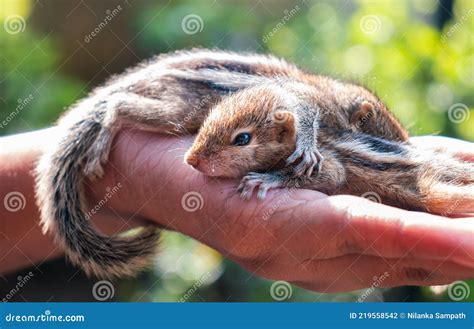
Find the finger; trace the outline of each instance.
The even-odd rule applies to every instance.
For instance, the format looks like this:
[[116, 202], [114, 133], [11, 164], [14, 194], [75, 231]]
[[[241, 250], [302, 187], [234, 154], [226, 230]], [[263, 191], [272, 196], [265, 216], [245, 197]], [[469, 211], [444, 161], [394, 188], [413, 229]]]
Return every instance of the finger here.
[[308, 262], [300, 273], [300, 277], [287, 278], [287, 281], [295, 282], [305, 288], [323, 293], [332, 293], [374, 287], [390, 287], [408, 285], [425, 286], [447, 284], [457, 280], [466, 280], [474, 277], [473, 270], [451, 262], [427, 261], [421, 261], [410, 259], [383, 259], [375, 256], [357, 255], [348, 255], [329, 260]]
[[407, 211], [371, 202], [365, 199], [349, 196], [335, 196], [308, 201], [304, 205], [292, 210], [290, 220], [285, 221], [286, 229], [278, 231], [282, 240], [282, 245], [304, 258], [325, 259], [355, 253], [378, 256], [386, 258], [400, 258], [404, 257], [427, 260], [443, 260], [448, 258], [452, 261], [474, 269], [474, 234], [472, 221], [464, 219], [450, 219], [423, 213]]
[[466, 161], [474, 161], [474, 144], [469, 142], [452, 138], [440, 136], [418, 136], [410, 138], [410, 142], [414, 145], [420, 148], [426, 149], [430, 149], [439, 150], [448, 153], [450, 153]]

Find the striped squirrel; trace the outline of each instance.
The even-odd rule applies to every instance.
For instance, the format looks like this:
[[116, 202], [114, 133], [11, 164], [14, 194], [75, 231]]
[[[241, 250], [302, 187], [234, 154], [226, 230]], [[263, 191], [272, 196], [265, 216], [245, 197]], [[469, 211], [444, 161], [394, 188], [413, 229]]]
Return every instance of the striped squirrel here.
[[[71, 261], [84, 269], [87, 274], [102, 277], [117, 277], [133, 275], [146, 266], [155, 254], [159, 232], [155, 227], [146, 227], [134, 237], [107, 237], [98, 232], [84, 214], [83, 187], [81, 183], [84, 178], [100, 178], [103, 174], [102, 166], [107, 160], [114, 135], [123, 127], [133, 127], [158, 133], [173, 134], [194, 134], [200, 129], [209, 111], [216, 106], [222, 111], [214, 110], [207, 122], [211, 122], [216, 113], [224, 113], [221, 101], [231, 97], [226, 104], [235, 100], [234, 94], [238, 95], [247, 88], [270, 84], [273, 79], [279, 84], [295, 86], [288, 88], [278, 87], [288, 97], [282, 104], [299, 106], [292, 118], [294, 122], [293, 145], [286, 143], [278, 156], [285, 154], [284, 163], [294, 168], [291, 176], [302, 179], [312, 179], [322, 164], [327, 168], [333, 162], [329, 144], [324, 138], [329, 128], [334, 131], [361, 133], [396, 142], [405, 142], [409, 136], [382, 102], [372, 93], [363, 87], [324, 76], [308, 73], [285, 61], [271, 56], [195, 49], [158, 56], [112, 78], [102, 86], [97, 87], [85, 98], [76, 103], [57, 123], [60, 134], [57, 141], [41, 158], [37, 167], [37, 201], [41, 211], [41, 223], [44, 231], [54, 234], [56, 242], [62, 246]], [[276, 149], [272, 148], [261, 148], [260, 169], [269, 168], [274, 162]], [[245, 116], [249, 125], [259, 121], [268, 113], [253, 110]], [[312, 102], [300, 103], [298, 97], [312, 97]], [[202, 141], [206, 130], [204, 125], [197, 142]], [[298, 85], [302, 91], [294, 93]], [[191, 158], [188, 153], [187, 162], [192, 162]], [[310, 117], [303, 113], [314, 113]], [[269, 129], [268, 134], [277, 132]], [[259, 114], [252, 118], [251, 113]], [[277, 138], [285, 137], [280, 133]]]
[[[407, 209], [442, 214], [463, 214], [471, 211], [474, 203], [474, 164], [462, 161], [440, 152], [417, 149], [404, 140], [382, 138], [363, 131], [355, 131], [349, 126], [327, 125], [328, 120], [323, 116], [332, 114], [316, 110], [319, 100], [312, 86], [290, 80], [274, 80], [244, 89], [225, 98], [211, 110], [193, 144], [185, 156], [185, 161], [204, 174], [217, 177], [242, 178], [239, 189], [243, 198], [250, 198], [256, 188], [258, 198], [263, 199], [269, 189], [281, 187], [291, 188], [295, 187], [313, 189], [329, 194], [350, 194], [359, 196], [365, 193], [373, 195], [383, 203]], [[298, 145], [298, 116], [320, 120], [317, 136], [319, 150], [324, 159], [321, 170], [310, 175], [294, 175], [294, 169], [285, 161]]]

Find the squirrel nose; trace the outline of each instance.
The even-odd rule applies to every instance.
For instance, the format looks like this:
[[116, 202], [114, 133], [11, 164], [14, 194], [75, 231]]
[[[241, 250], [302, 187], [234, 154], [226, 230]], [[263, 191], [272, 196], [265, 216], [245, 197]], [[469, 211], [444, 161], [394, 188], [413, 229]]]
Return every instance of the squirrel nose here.
[[186, 158], [186, 163], [194, 167], [195, 168], [197, 168], [199, 165], [200, 160], [198, 156], [192, 155], [188, 155]]

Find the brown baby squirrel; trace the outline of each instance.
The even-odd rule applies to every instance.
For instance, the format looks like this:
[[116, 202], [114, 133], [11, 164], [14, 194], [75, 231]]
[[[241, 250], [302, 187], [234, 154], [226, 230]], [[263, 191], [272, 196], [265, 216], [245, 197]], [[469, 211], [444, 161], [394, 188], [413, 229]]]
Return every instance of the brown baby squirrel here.
[[[221, 177], [242, 178], [239, 190], [244, 198], [251, 197], [253, 190], [257, 187], [259, 199], [263, 199], [269, 189], [281, 187], [295, 187], [313, 189], [329, 194], [343, 194], [362, 195], [366, 193], [375, 194], [383, 203], [411, 210], [425, 211], [437, 214], [463, 214], [471, 211], [474, 200], [474, 165], [436, 151], [419, 150], [404, 140], [387, 136], [377, 136], [351, 122], [352, 115], [343, 114], [339, 121], [333, 122], [326, 118], [335, 115], [320, 106], [317, 88], [287, 79], [275, 79], [269, 82], [250, 87], [225, 98], [213, 108], [201, 128], [192, 146], [185, 155], [185, 161], [206, 175]], [[318, 149], [323, 160], [319, 171], [302, 173], [298, 171], [299, 163], [294, 170], [286, 160], [298, 147], [301, 116], [310, 124], [314, 120], [319, 122], [317, 132], [308, 134], [317, 140]], [[367, 113], [374, 110], [370, 103], [364, 101], [357, 111]]]
[[[378, 192], [386, 203], [437, 212], [447, 200], [436, 193], [439, 206], [413, 201], [419, 194], [428, 193], [418, 183], [428, 161], [406, 142], [408, 135], [382, 102], [368, 90], [358, 85], [308, 73], [285, 61], [272, 56], [204, 50], [191, 50], [158, 56], [114, 77], [104, 85], [96, 88], [84, 99], [75, 104], [57, 123], [62, 136], [42, 157], [37, 167], [37, 197], [44, 232], [52, 232], [72, 262], [84, 269], [87, 273], [102, 277], [131, 276], [148, 264], [156, 252], [158, 233], [155, 227], [147, 227], [134, 237], [107, 237], [96, 231], [84, 213], [83, 179], [103, 177], [102, 166], [107, 160], [113, 138], [117, 131], [127, 126], [165, 134], [191, 134], [201, 131], [185, 160], [205, 173], [216, 176], [245, 177], [241, 189], [247, 196], [255, 185], [260, 185], [260, 197], [264, 196], [266, 188], [291, 185], [300, 180], [304, 187], [319, 189], [328, 193], [358, 193], [367, 190]], [[472, 167], [451, 159], [446, 159], [453, 169], [445, 174], [443, 164], [432, 168], [437, 174], [428, 175], [430, 185], [445, 184], [456, 187], [472, 182]], [[410, 191], [410, 197], [396, 197], [398, 189]], [[458, 182], [456, 171], [464, 173], [464, 181]], [[388, 178], [396, 183], [392, 190], [386, 182]], [[223, 136], [213, 135], [211, 127], [215, 127]], [[237, 154], [239, 161], [224, 161]], [[361, 172], [371, 176], [364, 181]], [[360, 187], [343, 183], [352, 181]]]

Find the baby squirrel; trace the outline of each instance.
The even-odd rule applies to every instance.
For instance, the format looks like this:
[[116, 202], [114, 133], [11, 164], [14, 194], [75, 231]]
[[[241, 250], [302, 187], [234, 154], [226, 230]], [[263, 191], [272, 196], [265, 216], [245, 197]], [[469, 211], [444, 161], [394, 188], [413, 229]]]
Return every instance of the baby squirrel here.
[[[98, 232], [86, 217], [82, 181], [86, 177], [93, 179], [103, 177], [102, 165], [107, 161], [113, 137], [122, 127], [131, 127], [159, 133], [174, 134], [191, 134], [200, 131], [196, 141], [186, 157], [186, 161], [207, 174], [218, 176], [242, 177], [250, 171], [267, 171], [274, 167], [273, 173], [250, 174], [244, 178], [242, 190], [245, 196], [259, 180], [261, 198], [267, 188], [291, 185], [300, 180], [306, 187], [317, 188], [330, 193], [358, 193], [357, 189], [378, 191], [384, 199], [395, 199], [379, 175], [390, 176], [400, 189], [407, 189], [401, 181], [413, 179], [414, 175], [409, 176], [408, 169], [421, 172], [421, 167], [414, 162], [420, 155], [406, 143], [408, 135], [382, 102], [368, 90], [358, 85], [308, 73], [285, 61], [271, 56], [195, 49], [158, 56], [112, 78], [102, 86], [96, 88], [85, 98], [76, 103], [58, 122], [59, 138], [40, 159], [37, 168], [37, 201], [41, 211], [41, 222], [44, 231], [53, 233], [71, 261], [84, 269], [87, 274], [110, 278], [134, 275], [149, 264], [156, 251], [158, 231], [155, 227], [147, 227], [134, 237], [107, 237]], [[454, 183], [455, 170], [449, 170], [453, 176], [428, 176], [445, 180], [436, 183]], [[396, 204], [418, 207], [419, 203], [404, 199]], [[465, 165], [450, 159], [454, 168], [472, 170]], [[377, 179], [359, 179], [370, 169]], [[351, 188], [340, 181], [352, 181], [360, 186]], [[411, 180], [408, 185], [414, 196], [418, 191]], [[221, 136], [213, 133], [213, 126], [227, 139], [219, 140]], [[377, 181], [387, 188], [376, 188]], [[442, 203], [446, 200], [440, 194], [438, 202]], [[472, 174], [465, 182], [472, 183]], [[445, 171], [441, 165], [436, 172]]]
[[[463, 214], [471, 211], [474, 200], [474, 165], [439, 152], [416, 149], [403, 139], [371, 134], [369, 129], [351, 125], [352, 116], [337, 110], [342, 116], [338, 122], [331, 121], [333, 113], [321, 106], [318, 88], [288, 79], [273, 79], [273, 81], [247, 88], [225, 98], [213, 108], [201, 128], [192, 146], [185, 155], [185, 161], [208, 176], [242, 178], [239, 189], [243, 198], [250, 198], [254, 189], [258, 189], [258, 198], [263, 199], [269, 189], [281, 187], [293, 187], [313, 189], [329, 194], [350, 194], [358, 196], [368, 193], [375, 193], [382, 203], [407, 209], [442, 214]], [[294, 170], [288, 163], [295, 149], [305, 147], [297, 144], [303, 139], [297, 134], [304, 129], [299, 124], [303, 118], [309, 128], [311, 122], [320, 122], [314, 132], [305, 132], [313, 139], [317, 139], [317, 146], [323, 160], [320, 171], [300, 173], [298, 164]], [[375, 109], [364, 102], [358, 111], [366, 113]]]

